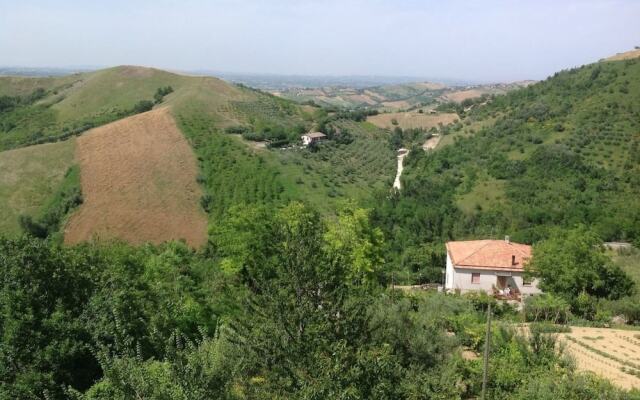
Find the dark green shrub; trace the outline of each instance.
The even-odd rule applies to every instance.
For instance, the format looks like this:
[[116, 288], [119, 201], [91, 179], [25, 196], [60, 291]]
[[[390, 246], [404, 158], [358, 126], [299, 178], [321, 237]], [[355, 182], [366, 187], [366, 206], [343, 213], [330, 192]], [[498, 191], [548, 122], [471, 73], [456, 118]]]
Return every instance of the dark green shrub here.
[[142, 100], [138, 102], [137, 102], [132, 109], [132, 113], [136, 114], [146, 112], [152, 109], [154, 105], [155, 104], [151, 101], [147, 100]]

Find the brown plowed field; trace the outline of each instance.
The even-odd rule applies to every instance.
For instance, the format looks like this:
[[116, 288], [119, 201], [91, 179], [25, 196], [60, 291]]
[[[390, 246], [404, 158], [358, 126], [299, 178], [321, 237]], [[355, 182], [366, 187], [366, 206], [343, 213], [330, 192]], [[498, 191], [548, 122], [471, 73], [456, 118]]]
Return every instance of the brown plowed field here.
[[429, 129], [433, 127], [437, 127], [440, 123], [446, 125], [453, 123], [460, 118], [454, 113], [428, 114], [424, 114], [413, 111], [411, 112], [385, 113], [367, 117], [367, 121], [381, 128], [394, 128], [393, 120], [395, 120], [400, 128], [405, 129], [409, 129], [420, 128]]
[[467, 99], [481, 97], [483, 93], [481, 91], [473, 89], [468, 90], [456, 91], [448, 93], [444, 96], [447, 100], [459, 103]]
[[157, 243], [175, 239], [183, 239], [195, 248], [206, 241], [206, 216], [199, 206], [201, 191], [196, 181], [197, 165], [192, 149], [176, 125], [168, 109], [162, 108], [137, 115], [91, 130], [77, 140], [76, 154], [81, 170], [81, 182], [84, 202], [72, 216], [65, 228], [65, 243], [76, 243], [94, 238], [105, 239], [120, 239], [135, 244], [148, 242]]

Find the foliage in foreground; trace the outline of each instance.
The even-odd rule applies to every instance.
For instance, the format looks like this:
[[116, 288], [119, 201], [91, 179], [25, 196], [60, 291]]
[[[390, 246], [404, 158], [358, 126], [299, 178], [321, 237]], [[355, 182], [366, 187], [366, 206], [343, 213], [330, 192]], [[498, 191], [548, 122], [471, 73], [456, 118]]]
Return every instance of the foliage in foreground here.
[[[0, 268], [3, 285], [0, 289], [0, 398], [153, 399], [253, 399], [276, 398], [311, 399], [458, 399], [478, 397], [481, 384], [481, 361], [463, 359], [458, 352], [462, 344], [476, 351], [482, 349], [484, 316], [469, 299], [432, 293], [412, 297], [386, 291], [376, 282], [381, 261], [375, 248], [382, 246], [365, 212], [347, 209], [337, 220], [327, 221], [308, 207], [295, 203], [268, 213], [263, 209], [241, 212], [261, 218], [241, 220], [238, 216], [223, 222], [206, 252], [196, 253], [179, 243], [135, 248], [119, 244], [64, 247], [37, 238], [0, 239]], [[583, 378], [556, 350], [554, 337], [534, 332], [528, 339], [496, 324], [492, 347], [489, 393], [492, 399], [544, 398], [553, 390], [563, 399], [614, 398], [629, 396], [597, 379]], [[235, 240], [241, 230], [248, 241]]]
[[526, 267], [530, 273], [540, 278], [539, 288], [544, 291], [560, 297], [570, 304], [573, 311], [579, 315], [589, 319], [594, 319], [596, 311], [596, 304], [599, 299], [616, 300], [632, 294], [634, 283], [628, 275], [606, 255], [603, 243], [594, 232], [590, 231], [583, 225], [568, 231], [558, 230], [554, 231], [550, 238], [534, 246], [532, 260]]

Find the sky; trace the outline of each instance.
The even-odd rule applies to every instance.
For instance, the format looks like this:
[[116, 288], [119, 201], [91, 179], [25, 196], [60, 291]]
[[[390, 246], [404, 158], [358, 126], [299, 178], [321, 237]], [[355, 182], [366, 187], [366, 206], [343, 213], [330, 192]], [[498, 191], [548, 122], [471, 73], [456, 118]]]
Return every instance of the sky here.
[[0, 66], [45, 67], [102, 67], [126, 64], [150, 66], [174, 70], [204, 70], [237, 73], [312, 75], [405, 76], [486, 82], [542, 79], [559, 70], [581, 65], [640, 45], [640, 0], [337, 0], [82, 0], [0, 0]]

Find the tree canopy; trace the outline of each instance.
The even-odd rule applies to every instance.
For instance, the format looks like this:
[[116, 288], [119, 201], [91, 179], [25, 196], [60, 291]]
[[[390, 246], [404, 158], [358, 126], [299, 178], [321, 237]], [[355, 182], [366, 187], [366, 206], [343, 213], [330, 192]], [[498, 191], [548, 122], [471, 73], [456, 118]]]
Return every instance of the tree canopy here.
[[574, 305], [574, 309], [579, 307], [579, 302], [586, 300], [585, 296], [606, 299], [617, 299], [632, 293], [634, 283], [605, 253], [604, 245], [598, 235], [584, 226], [584, 224], [570, 230], [556, 230], [550, 238], [534, 245], [532, 259], [526, 266], [529, 272], [540, 279], [539, 287], [544, 291], [558, 295]]

